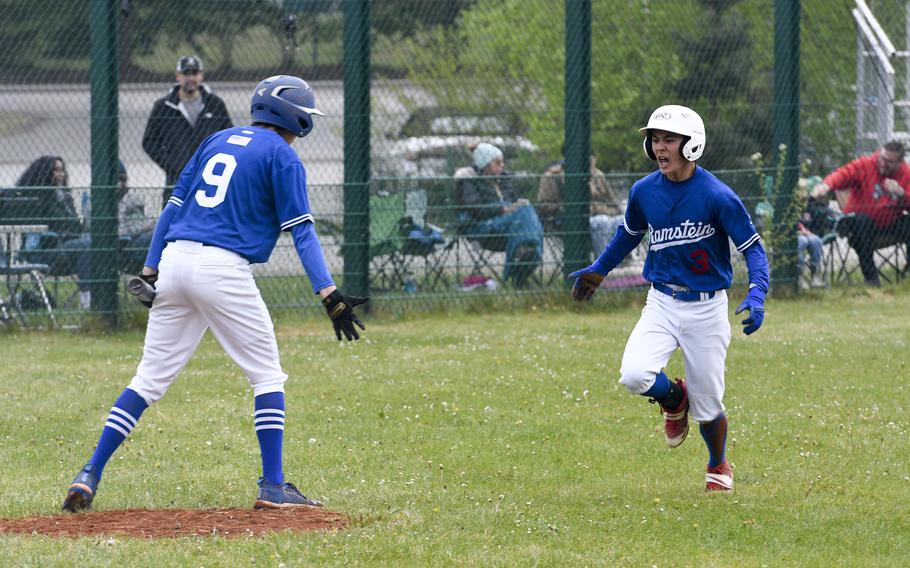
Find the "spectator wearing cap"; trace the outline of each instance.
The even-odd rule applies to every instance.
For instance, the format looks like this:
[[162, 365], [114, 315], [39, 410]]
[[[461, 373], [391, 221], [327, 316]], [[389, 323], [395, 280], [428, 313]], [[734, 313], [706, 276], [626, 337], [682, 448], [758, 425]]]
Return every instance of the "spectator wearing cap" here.
[[142, 145], [147, 154], [165, 171], [166, 177], [162, 207], [166, 204], [175, 183], [181, 171], [203, 140], [213, 133], [233, 126], [224, 102], [203, 83], [204, 78], [202, 61], [196, 56], [189, 55], [180, 58], [176, 65], [176, 83], [166, 95], [155, 102], [144, 133]]
[[506, 252], [506, 262], [503, 273], [503, 280], [511, 281], [515, 288], [524, 288], [530, 276], [541, 262], [542, 256], [543, 229], [535, 209], [526, 198], [519, 197], [513, 189], [512, 180], [513, 174], [505, 169], [505, 160], [501, 150], [490, 143], [479, 143], [473, 151], [473, 165], [461, 168], [455, 172], [456, 186], [456, 200], [460, 209], [460, 221], [466, 234], [477, 241], [485, 249]]

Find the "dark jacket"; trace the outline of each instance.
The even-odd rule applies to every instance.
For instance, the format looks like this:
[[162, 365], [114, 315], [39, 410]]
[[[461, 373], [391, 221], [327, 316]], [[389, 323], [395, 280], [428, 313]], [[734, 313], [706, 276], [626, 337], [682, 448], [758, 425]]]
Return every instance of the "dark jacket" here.
[[79, 236], [83, 230], [82, 223], [76, 211], [75, 202], [71, 189], [65, 180], [63, 185], [55, 185], [54, 181], [53, 168], [56, 161], [64, 162], [60, 156], [41, 156], [32, 162], [16, 183], [16, 188], [0, 190], [0, 195], [11, 198], [4, 209], [4, 214], [15, 219], [31, 219], [31, 223], [46, 224], [50, 232], [56, 233], [55, 238], [63, 240]]
[[460, 207], [461, 211], [477, 221], [481, 221], [502, 215], [504, 206], [514, 202], [517, 197], [514, 191], [511, 179], [511, 172], [504, 171], [500, 177], [486, 177], [481, 175], [474, 166], [460, 168], [455, 174], [456, 182], [456, 201]]
[[47, 199], [41, 201], [44, 208], [43, 214], [48, 217], [48, 227], [50, 231], [57, 233], [61, 239], [77, 237], [83, 230], [82, 223], [76, 212], [74, 199], [70, 187], [47, 187]]
[[157, 100], [152, 109], [143, 137], [142, 145], [146, 153], [166, 172], [166, 184], [171, 187], [176, 181], [181, 171], [203, 140], [213, 133], [233, 126], [223, 100], [211, 92], [203, 83], [200, 87], [202, 95], [203, 107], [194, 127], [189, 121], [180, 104], [178, 93], [179, 86], [173, 86], [168, 95]]

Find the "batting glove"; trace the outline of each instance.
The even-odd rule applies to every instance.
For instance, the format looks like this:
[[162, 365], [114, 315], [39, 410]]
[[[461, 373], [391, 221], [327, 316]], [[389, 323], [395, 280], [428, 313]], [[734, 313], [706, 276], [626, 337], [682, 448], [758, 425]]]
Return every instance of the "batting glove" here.
[[328, 316], [332, 321], [337, 339], [340, 341], [343, 333], [347, 340], [351, 341], [352, 339], [359, 340], [360, 336], [355, 326], [359, 326], [361, 330], [365, 330], [365, 326], [357, 317], [353, 311], [354, 307], [361, 305], [369, 301], [369, 297], [349, 296], [343, 295], [340, 291], [336, 289], [328, 296], [321, 301], [326, 308]]
[[570, 273], [567, 278], [575, 278], [571, 293], [574, 300], [579, 301], [587, 301], [591, 299], [605, 278], [605, 274], [598, 272], [596, 265], [592, 265], [583, 269]]
[[750, 289], [746, 298], [735, 311], [737, 315], [747, 310], [750, 316], [740, 322], [744, 327], [743, 331], [746, 335], [750, 335], [759, 329], [763, 323], [765, 311], [764, 304], [765, 294], [759, 289], [755, 287]]

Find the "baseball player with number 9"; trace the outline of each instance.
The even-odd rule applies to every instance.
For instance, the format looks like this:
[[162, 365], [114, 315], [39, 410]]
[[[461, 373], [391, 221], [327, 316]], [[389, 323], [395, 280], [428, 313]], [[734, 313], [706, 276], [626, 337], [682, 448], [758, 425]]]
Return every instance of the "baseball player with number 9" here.
[[151, 304], [144, 349], [136, 374], [110, 410], [93, 455], [69, 487], [62, 509], [74, 512], [91, 507], [106, 463], [136, 425], [145, 408], [160, 400], [192, 355], [207, 329], [211, 329], [216, 339], [247, 376], [254, 395], [254, 425], [260, 448], [262, 468], [255, 508], [322, 506], [283, 479], [283, 438], [285, 423], [284, 385], [287, 377], [280, 365], [273, 324], [249, 266], [267, 261], [281, 231], [289, 231], [314, 292], [321, 297], [338, 338], [359, 339], [357, 327], [365, 328], [352, 310], [368, 299], [343, 295], [336, 287], [328, 271], [309, 205], [305, 168], [290, 144], [311, 132], [314, 116], [325, 116], [316, 107], [313, 91], [304, 80], [289, 76], [273, 76], [258, 83], [251, 101], [252, 126], [225, 129], [208, 137], [185, 166], [157, 225], [141, 276], [156, 292], [139, 297]]
[[[649, 234], [649, 248], [642, 276], [652, 284], [640, 319], [629, 337], [622, 359], [620, 383], [634, 394], [643, 395], [658, 403], [664, 416], [665, 440], [670, 447], [680, 446], [689, 432], [689, 413], [697, 423], [708, 450], [706, 491], [732, 491], [734, 474], [726, 456], [727, 419], [723, 402], [726, 354], [731, 336], [726, 289], [733, 283], [729, 240], [744, 255], [749, 273], [749, 292], [735, 313], [750, 312], [742, 322], [746, 336], [753, 333], [763, 324], [765, 296], [769, 285], [767, 257], [744, 204], [730, 188], [696, 163], [705, 149], [706, 137], [703, 121], [694, 110], [678, 105], [666, 105], [656, 109], [643, 129], [645, 154], [657, 162], [659, 170], [637, 181], [631, 188], [623, 225], [593, 265], [568, 275], [576, 279], [572, 291], [574, 300], [589, 301], [607, 274]], [[681, 348], [687, 379], [670, 380], [663, 370], [675, 350]]]

